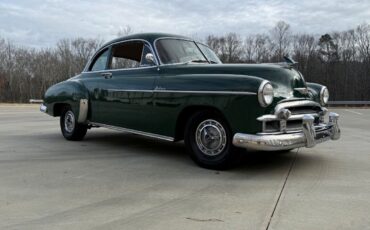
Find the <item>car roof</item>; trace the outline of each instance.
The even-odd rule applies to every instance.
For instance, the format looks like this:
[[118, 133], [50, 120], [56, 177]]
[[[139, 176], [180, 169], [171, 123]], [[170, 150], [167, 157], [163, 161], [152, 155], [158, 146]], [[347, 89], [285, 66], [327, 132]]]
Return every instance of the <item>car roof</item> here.
[[156, 39], [161, 38], [169, 37], [174, 38], [178, 38], [192, 40], [191, 38], [184, 36], [166, 33], [136, 33], [138, 34], [133, 34], [117, 38], [104, 44], [103, 46], [107, 46], [111, 44], [123, 41], [137, 39], [142, 39], [148, 41], [149, 43], [153, 43]]

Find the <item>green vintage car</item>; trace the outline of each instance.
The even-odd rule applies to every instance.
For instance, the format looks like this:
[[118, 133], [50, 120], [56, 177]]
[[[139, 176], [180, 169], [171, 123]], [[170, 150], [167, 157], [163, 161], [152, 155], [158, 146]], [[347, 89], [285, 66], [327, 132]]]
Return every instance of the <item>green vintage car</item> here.
[[325, 86], [306, 82], [301, 73], [294, 69], [292, 61], [278, 64], [223, 64], [209, 47], [186, 37], [169, 34], [147, 33], [127, 36], [109, 42], [99, 49], [87, 64], [82, 73], [65, 81], [52, 86], [46, 92], [40, 110], [52, 116], [60, 116], [60, 125], [63, 136], [68, 140], [82, 140], [90, 127], [105, 127], [169, 141], [178, 141], [183, 140], [193, 160], [203, 167], [217, 169], [231, 167], [241, 153], [240, 149], [270, 151], [280, 151], [303, 147], [312, 147], [321, 142], [340, 139], [340, 130], [338, 126], [338, 113], [329, 113], [325, 106], [330, 94]]

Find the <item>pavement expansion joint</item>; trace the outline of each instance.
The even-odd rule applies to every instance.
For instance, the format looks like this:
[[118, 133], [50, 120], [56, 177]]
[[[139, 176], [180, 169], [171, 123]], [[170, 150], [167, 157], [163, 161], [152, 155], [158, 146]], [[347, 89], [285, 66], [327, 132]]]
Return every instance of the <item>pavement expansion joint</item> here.
[[280, 201], [280, 199], [283, 193], [287, 182], [290, 174], [295, 163], [298, 155], [299, 149], [297, 149], [297, 150], [294, 157], [292, 161], [289, 169], [286, 175], [283, 185], [281, 189], [278, 197], [275, 204], [272, 212], [269, 219], [268, 223], [266, 227], [266, 230], [268, 230], [272, 221], [273, 218], [278, 205]]

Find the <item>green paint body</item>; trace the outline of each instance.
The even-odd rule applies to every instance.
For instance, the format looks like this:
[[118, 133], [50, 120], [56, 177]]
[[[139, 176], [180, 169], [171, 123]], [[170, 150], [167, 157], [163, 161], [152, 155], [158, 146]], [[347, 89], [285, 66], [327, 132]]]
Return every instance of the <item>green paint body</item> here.
[[[176, 64], [172, 65], [162, 65], [146, 68], [142, 68], [94, 72], [84, 71], [79, 75], [68, 80], [54, 85], [47, 90], [44, 97], [44, 103], [48, 109], [47, 113], [53, 116], [59, 115], [55, 109], [56, 105], [65, 104], [70, 105], [78, 117], [80, 99], [89, 99], [88, 121], [121, 127], [177, 138], [176, 130], [184, 121], [179, 119], [185, 111], [195, 111], [202, 108], [212, 108], [219, 111], [227, 121], [233, 133], [247, 133], [254, 134], [262, 131], [261, 123], [255, 119], [261, 115], [273, 113], [275, 106], [282, 100], [308, 99], [319, 102], [319, 92], [323, 86], [305, 82], [303, 76], [293, 68], [285, 67], [275, 64]], [[257, 93], [263, 80], [269, 80], [274, 88], [274, 100], [272, 104], [266, 107], [259, 105]], [[130, 36], [113, 41], [103, 46], [101, 50], [116, 42], [135, 39], [144, 39], [154, 47], [154, 40], [161, 37], [174, 37], [174, 35], [154, 34], [141, 34], [143, 35]], [[312, 93], [308, 95], [301, 94], [293, 89], [308, 86]], [[223, 94], [186, 92], [188, 91], [206, 92], [211, 91], [227, 91]], [[101, 72], [112, 72], [112, 77], [107, 79], [101, 76]], [[248, 92], [251, 94], [230, 94], [229, 92]]]

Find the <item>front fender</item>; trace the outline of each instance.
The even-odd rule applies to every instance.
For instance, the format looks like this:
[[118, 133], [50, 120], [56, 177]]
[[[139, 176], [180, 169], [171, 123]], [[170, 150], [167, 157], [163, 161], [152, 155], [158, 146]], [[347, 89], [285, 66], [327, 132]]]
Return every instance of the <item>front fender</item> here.
[[320, 99], [320, 93], [324, 86], [324, 85], [319, 84], [315, 83], [308, 82], [306, 83], [309, 91], [309, 95], [312, 100], [319, 103], [319, 104], [323, 104], [322, 103]]
[[173, 76], [169, 75], [161, 77], [157, 83], [159, 90], [155, 91], [154, 102], [156, 107], [162, 115], [159, 123], [163, 123], [165, 128], [164, 134], [172, 136], [174, 128], [166, 124], [177, 123], [171, 119], [178, 118], [180, 114], [189, 107], [211, 107], [216, 109], [222, 113], [228, 122], [233, 132], [249, 132], [251, 133], [260, 131], [260, 126], [256, 120], [257, 117], [265, 113], [268, 108], [261, 107], [258, 101], [257, 94], [260, 86], [264, 79], [255, 76], [224, 74], [186, 74]]
[[58, 105], [66, 104], [70, 106], [75, 114], [78, 118], [78, 122], [82, 123], [86, 121], [88, 113], [88, 104], [89, 96], [88, 91], [84, 85], [77, 80], [69, 80], [58, 83], [52, 86], [45, 92], [44, 99], [44, 104], [47, 108], [47, 113], [52, 116], [59, 116], [61, 111], [58, 111]]

